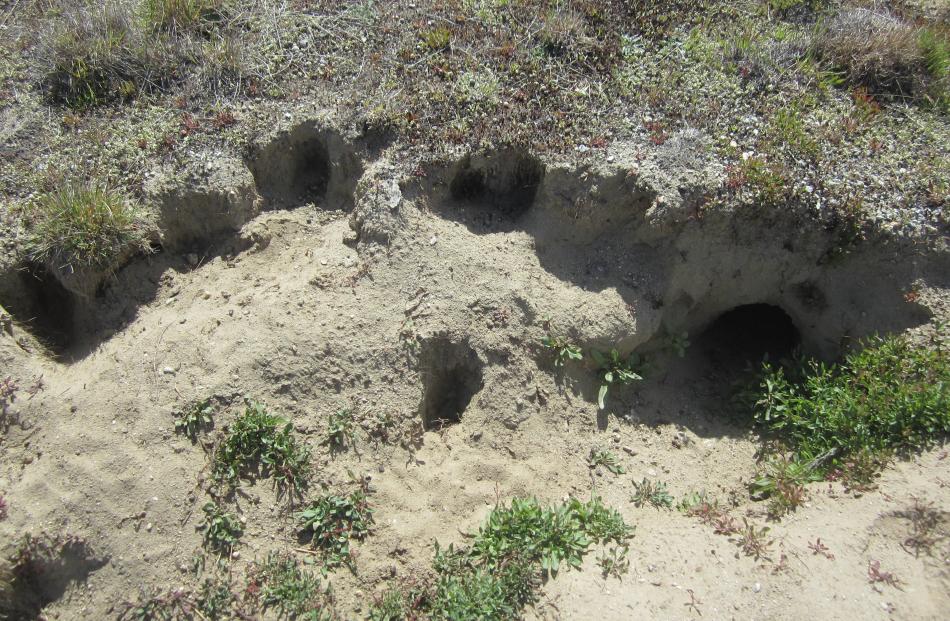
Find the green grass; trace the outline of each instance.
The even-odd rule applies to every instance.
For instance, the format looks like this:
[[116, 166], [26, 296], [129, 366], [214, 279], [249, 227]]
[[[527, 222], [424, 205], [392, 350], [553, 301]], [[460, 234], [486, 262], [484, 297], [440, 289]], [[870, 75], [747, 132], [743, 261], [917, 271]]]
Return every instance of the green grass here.
[[309, 470], [310, 448], [296, 438], [290, 423], [279, 417], [269, 413], [264, 405], [253, 401], [248, 401], [244, 412], [229, 428], [223, 440], [213, 454], [212, 475], [216, 482], [233, 487], [242, 476], [255, 473], [273, 477], [279, 491], [297, 495], [306, 487]]
[[369, 506], [365, 493], [360, 489], [347, 496], [325, 495], [312, 502], [305, 510], [295, 515], [305, 534], [311, 536], [311, 545], [323, 552], [325, 567], [332, 568], [351, 561], [350, 540], [363, 540], [369, 533], [373, 523], [372, 510]]
[[120, 192], [103, 186], [68, 183], [59, 189], [42, 195], [26, 212], [29, 229], [26, 251], [32, 261], [58, 267], [68, 266], [75, 269], [111, 267], [130, 250], [148, 251], [149, 222], [145, 213]]
[[[908, 454], [931, 446], [950, 435], [950, 356], [938, 340], [928, 345], [918, 345], [901, 336], [871, 338], [864, 343], [862, 350], [848, 354], [840, 364], [826, 364], [816, 360], [802, 360], [790, 368], [764, 364], [760, 382], [742, 397], [751, 407], [756, 423], [782, 441], [793, 454], [796, 464], [807, 464], [815, 473], [826, 474], [836, 469], [866, 465], [875, 458], [892, 453]], [[798, 467], [798, 474], [787, 478], [802, 480], [804, 476]], [[785, 466], [786, 475], [792, 466]]]
[[467, 547], [436, 548], [433, 566], [437, 576], [433, 583], [415, 587], [405, 591], [393, 590], [385, 594], [370, 611], [370, 619], [381, 621], [426, 616], [433, 619], [469, 620], [496, 620], [521, 619], [524, 606], [536, 600], [542, 579], [555, 577], [563, 566], [578, 568], [592, 545], [612, 543], [624, 547], [634, 531], [616, 511], [608, 508], [598, 499], [585, 503], [575, 499], [556, 506], [544, 507], [535, 499], [513, 499], [510, 505], [496, 507]]

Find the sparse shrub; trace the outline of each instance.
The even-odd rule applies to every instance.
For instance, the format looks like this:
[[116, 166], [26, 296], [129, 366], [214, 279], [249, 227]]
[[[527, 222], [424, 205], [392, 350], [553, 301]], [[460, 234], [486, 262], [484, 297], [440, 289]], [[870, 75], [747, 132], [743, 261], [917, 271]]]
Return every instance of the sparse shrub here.
[[252, 468], [274, 477], [278, 490], [297, 496], [306, 486], [306, 478], [309, 471], [310, 448], [298, 441], [289, 422], [268, 412], [265, 405], [248, 400], [245, 411], [230, 427], [223, 440], [213, 454], [212, 475], [216, 482], [230, 486], [234, 485], [243, 474], [247, 474]]
[[637, 353], [632, 353], [624, 359], [616, 349], [611, 349], [608, 353], [603, 353], [592, 349], [591, 354], [598, 366], [601, 383], [598, 394], [598, 404], [601, 410], [605, 408], [605, 400], [609, 387], [616, 384], [624, 385], [644, 378], [640, 375], [643, 365], [640, 357]]
[[214, 407], [210, 398], [191, 403], [181, 410], [175, 412], [175, 429], [177, 433], [183, 434], [195, 441], [199, 432], [204, 429], [209, 429], [213, 424]]
[[205, 517], [199, 528], [203, 530], [204, 546], [222, 555], [229, 555], [234, 547], [238, 542], [243, 530], [242, 524], [236, 515], [226, 511], [215, 502], [208, 502], [202, 507]]
[[26, 246], [27, 254], [32, 261], [58, 269], [72, 270], [113, 268], [132, 252], [148, 252], [149, 220], [144, 211], [135, 205], [119, 191], [104, 186], [68, 183], [59, 189], [42, 195], [26, 212], [30, 230]]
[[358, 490], [345, 497], [332, 495], [325, 495], [312, 502], [305, 510], [295, 515], [305, 534], [312, 537], [310, 544], [324, 553], [325, 566], [332, 568], [351, 561], [350, 540], [363, 540], [369, 533], [373, 523], [372, 510], [363, 491]]
[[250, 571], [250, 583], [246, 591], [254, 596], [264, 610], [272, 609], [276, 611], [279, 619], [305, 619], [309, 621], [324, 621], [332, 618], [330, 607], [329, 595], [324, 593], [319, 577], [302, 568], [295, 558], [287, 554], [271, 553], [263, 564], [256, 564]]
[[674, 498], [669, 493], [665, 483], [661, 482], [654, 482], [644, 478], [640, 483], [635, 482], [633, 483], [635, 490], [631, 500], [638, 508], [648, 504], [658, 509], [669, 509], [673, 507]]

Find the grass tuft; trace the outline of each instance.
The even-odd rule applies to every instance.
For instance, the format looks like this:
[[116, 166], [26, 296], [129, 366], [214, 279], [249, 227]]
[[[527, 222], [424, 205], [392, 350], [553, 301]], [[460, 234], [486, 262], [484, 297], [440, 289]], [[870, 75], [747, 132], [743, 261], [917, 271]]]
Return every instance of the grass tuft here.
[[98, 185], [83, 185], [70, 183], [55, 191], [44, 194], [27, 210], [30, 230], [25, 248], [30, 260], [55, 268], [71, 270], [113, 268], [131, 251], [148, 251], [149, 221], [144, 211], [137, 207], [119, 191]]

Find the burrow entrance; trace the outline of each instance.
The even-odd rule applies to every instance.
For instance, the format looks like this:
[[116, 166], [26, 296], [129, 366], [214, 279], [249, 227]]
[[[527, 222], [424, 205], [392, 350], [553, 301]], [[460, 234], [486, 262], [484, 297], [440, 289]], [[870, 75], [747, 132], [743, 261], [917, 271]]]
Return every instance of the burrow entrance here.
[[776, 362], [791, 355], [801, 344], [801, 335], [790, 316], [781, 307], [765, 303], [756, 303], [738, 306], [721, 314], [697, 338], [696, 345], [717, 371], [729, 373], [743, 370], [750, 365], [757, 366], [764, 360]]
[[466, 341], [455, 342], [447, 338], [438, 338], [423, 342], [420, 354], [420, 369], [423, 386], [423, 393], [420, 409], [424, 430], [437, 430], [460, 421], [471, 400], [483, 387], [483, 364], [476, 353]]
[[75, 318], [77, 310], [77, 297], [60, 284], [56, 277], [44, 268], [33, 266], [19, 269], [12, 284], [4, 287], [3, 304], [16, 320], [23, 325], [42, 343], [56, 353], [61, 353], [71, 347], [75, 339]]
[[545, 171], [544, 166], [538, 159], [520, 151], [509, 150], [483, 156], [468, 156], [459, 163], [449, 183], [450, 195], [453, 201], [469, 203], [491, 208], [492, 212], [511, 220], [516, 220], [530, 209], [533, 204]]
[[259, 193], [265, 200], [265, 208], [292, 208], [311, 203], [325, 209], [340, 209], [349, 210], [353, 204], [356, 185], [363, 171], [361, 163], [352, 148], [334, 131], [322, 128], [313, 122], [306, 122], [278, 135], [274, 140], [257, 149], [251, 160], [250, 165]]

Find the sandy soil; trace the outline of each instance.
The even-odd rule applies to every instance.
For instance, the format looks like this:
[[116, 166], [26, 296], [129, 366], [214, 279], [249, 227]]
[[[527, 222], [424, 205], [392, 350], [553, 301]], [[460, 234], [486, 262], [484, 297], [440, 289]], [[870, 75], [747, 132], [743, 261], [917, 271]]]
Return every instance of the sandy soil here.
[[[596, 386], [584, 369], [556, 373], [537, 346], [547, 321], [587, 345], [621, 340], [645, 326], [642, 344], [657, 334], [663, 318], [651, 317], [649, 271], [640, 290], [597, 281], [589, 260], [568, 243], [568, 253], [553, 261], [529, 226], [483, 225], [418, 202], [403, 208], [401, 230], [386, 250], [355, 244], [347, 214], [305, 207], [267, 212], [250, 222], [240, 235], [248, 249], [235, 254], [158, 254], [122, 269], [104, 297], [91, 303], [100, 321], [71, 362], [52, 362], [21, 327], [0, 339], [5, 369], [25, 388], [41, 378], [43, 387], [31, 398], [22, 392], [14, 407], [20, 421], [4, 438], [0, 487], [10, 504], [10, 517], [0, 525], [3, 536], [43, 530], [83, 535], [104, 563], [47, 608], [50, 619], [109, 619], [144, 586], [168, 588], [191, 583], [190, 564], [201, 543], [198, 525], [208, 464], [204, 450], [174, 433], [172, 411], [192, 400], [214, 395], [222, 410], [215, 421], [218, 431], [240, 410], [242, 395], [260, 399], [289, 419], [315, 449], [314, 488], [348, 489], [349, 471], [370, 478], [376, 530], [357, 550], [356, 573], [339, 570], [330, 577], [343, 618], [360, 618], [370, 598], [392, 583], [428, 572], [433, 542], [458, 542], [479, 524], [497, 501], [532, 494], [546, 501], [600, 495], [636, 526], [629, 574], [604, 580], [591, 555], [582, 571], [566, 571], [545, 586], [542, 603], [528, 612], [529, 618], [774, 619], [941, 619], [950, 605], [950, 543], [944, 518], [941, 543], [918, 555], [904, 545], [912, 523], [903, 515], [918, 498], [948, 516], [950, 497], [947, 451], [938, 449], [886, 470], [877, 491], [852, 496], [836, 484], [812, 484], [806, 506], [780, 523], [767, 523], [762, 505], [749, 500], [746, 485], [755, 467], [758, 442], [729, 405], [723, 371], [697, 345], [683, 361], [657, 354], [656, 371], [642, 385], [613, 392], [606, 415], [596, 409]], [[698, 489], [735, 506], [731, 514], [770, 528], [768, 559], [743, 556], [734, 540], [679, 512], [635, 507], [630, 501], [632, 483], [645, 477], [666, 481], [675, 498]], [[274, 550], [297, 547], [293, 519], [267, 480], [242, 485], [235, 502], [248, 527], [233, 564], [238, 575], [245, 563]], [[440, 364], [463, 359], [483, 380], [457, 424], [424, 432], [418, 429], [426, 391]], [[321, 444], [330, 412], [351, 407], [364, 430], [386, 415], [395, 422], [388, 443], [361, 433], [353, 447], [333, 455]], [[609, 448], [623, 459], [625, 475], [590, 469], [585, 457], [595, 447]], [[900, 579], [897, 586], [868, 581], [871, 562]], [[573, 280], [553, 267], [572, 262], [580, 275]], [[834, 558], [814, 553], [809, 545], [820, 539]], [[942, 290], [923, 288], [942, 300]]]

